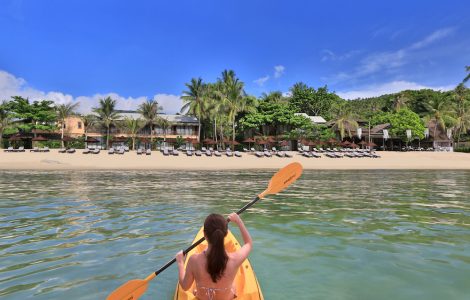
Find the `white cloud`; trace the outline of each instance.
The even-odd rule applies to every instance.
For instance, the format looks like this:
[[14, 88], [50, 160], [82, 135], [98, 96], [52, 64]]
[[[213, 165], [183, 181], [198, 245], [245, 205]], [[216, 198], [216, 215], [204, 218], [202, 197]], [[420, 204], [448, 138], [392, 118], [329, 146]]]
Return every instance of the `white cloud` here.
[[419, 49], [424, 47], [437, 41], [453, 34], [455, 30], [455, 28], [442, 28], [434, 32], [420, 41], [419, 41], [415, 43], [410, 46], [410, 49]]
[[271, 76], [267, 75], [266, 76], [259, 78], [253, 81], [255, 83], [261, 87], [271, 78], [269, 77]]
[[323, 55], [321, 59], [322, 62], [329, 61], [342, 61], [350, 58], [360, 53], [361, 52], [357, 50], [353, 50], [346, 53], [342, 54], [339, 55], [328, 49], [323, 49], [325, 50], [322, 50]]
[[444, 91], [451, 90], [456, 87], [453, 85], [435, 87], [423, 85], [414, 82], [404, 81], [393, 81], [391, 82], [385, 83], [377, 85], [370, 85], [358, 90], [338, 92], [337, 93], [341, 98], [350, 100], [354, 99], [374, 97], [386, 94], [396, 93], [405, 90], [415, 90], [426, 89], [439, 90]]
[[[359, 64], [356, 68], [349, 72], [342, 71], [336, 74], [331, 78], [327, 78], [328, 80], [336, 82], [340, 81], [357, 79], [374, 74], [394, 71], [403, 66], [413, 61], [413, 54], [416, 50], [421, 49], [449, 36], [454, 33], [455, 28], [443, 28], [435, 31], [421, 40], [414, 43], [409, 46], [393, 51], [386, 51], [370, 54], [360, 60]], [[336, 58], [335, 54], [329, 50], [326, 50], [325, 55], [322, 59], [322, 61]]]
[[[74, 97], [71, 95], [56, 91], [51, 91], [47, 92], [31, 88], [24, 79], [15, 77], [15, 76], [5, 71], [0, 70], [0, 100], [9, 100], [13, 96], [21, 96], [33, 100], [42, 100], [47, 99], [59, 104], [74, 102], [79, 102], [78, 111], [82, 113], [90, 113], [93, 107], [98, 105], [99, 99], [104, 98], [109, 96], [117, 101], [117, 109], [129, 110], [133, 110], [137, 109], [138, 105], [147, 100], [147, 97], [143, 96], [135, 97], [125, 97], [115, 93], [100, 93], [90, 96], [80, 96]], [[165, 113], [178, 113], [182, 105], [182, 101], [178, 95], [164, 94], [155, 94], [154, 97], [159, 103], [162, 106]]]
[[285, 70], [285, 67], [282, 65], [276, 65], [278, 66], [274, 66], [274, 78], [280, 78], [283, 74]]

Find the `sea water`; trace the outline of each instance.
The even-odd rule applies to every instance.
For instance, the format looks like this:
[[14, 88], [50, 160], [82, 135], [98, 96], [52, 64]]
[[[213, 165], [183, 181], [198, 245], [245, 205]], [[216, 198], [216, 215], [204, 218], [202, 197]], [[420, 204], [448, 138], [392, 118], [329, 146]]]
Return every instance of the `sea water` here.
[[[305, 171], [301, 178], [286, 191], [259, 201], [242, 216], [255, 241], [250, 258], [266, 299], [470, 299], [470, 171], [378, 171]], [[1, 171], [0, 176], [0, 299], [103, 299], [122, 283], [135, 278], [144, 278], [174, 257], [177, 251], [189, 246], [207, 214], [214, 212], [226, 214], [237, 210], [265, 188], [274, 171], [47, 171]], [[172, 299], [177, 279], [177, 269], [175, 264], [150, 283], [149, 288], [141, 299]]]

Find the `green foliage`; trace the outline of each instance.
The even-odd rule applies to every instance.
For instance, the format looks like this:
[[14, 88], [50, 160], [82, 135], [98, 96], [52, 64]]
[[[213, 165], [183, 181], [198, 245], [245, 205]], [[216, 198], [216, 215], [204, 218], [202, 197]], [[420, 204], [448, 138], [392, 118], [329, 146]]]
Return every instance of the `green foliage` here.
[[175, 142], [175, 148], [179, 148], [181, 146], [185, 143], [185, 141], [182, 136], [177, 136]]
[[32, 129], [37, 129], [53, 131], [56, 127], [55, 122], [57, 117], [55, 109], [54, 102], [49, 100], [35, 101], [32, 103], [27, 99], [17, 96], [13, 96], [11, 101], [4, 104], [4, 108], [10, 113], [10, 118], [14, 120], [22, 120], [22, 122], [16, 122], [14, 126], [19, 129], [25, 132], [31, 132]]
[[293, 111], [301, 113], [305, 113], [311, 116], [322, 116], [330, 119], [331, 113], [331, 109], [342, 101], [339, 96], [334, 93], [330, 93], [327, 86], [321, 87], [316, 90], [312, 87], [308, 87], [305, 83], [300, 82], [295, 84], [290, 90], [292, 95], [289, 99], [290, 106]]
[[417, 114], [410, 110], [405, 108], [400, 110], [396, 112], [386, 112], [378, 114], [372, 118], [371, 123], [372, 125], [388, 123], [391, 125], [390, 132], [391, 135], [396, 137], [405, 138], [406, 136], [406, 130], [410, 129], [412, 132], [412, 136], [420, 139], [424, 139], [424, 131], [425, 127], [423, 123]]

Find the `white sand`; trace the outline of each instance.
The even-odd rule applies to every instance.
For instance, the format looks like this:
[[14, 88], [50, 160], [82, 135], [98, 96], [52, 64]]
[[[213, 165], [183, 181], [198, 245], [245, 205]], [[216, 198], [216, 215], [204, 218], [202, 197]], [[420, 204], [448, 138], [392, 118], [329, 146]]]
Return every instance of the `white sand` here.
[[194, 156], [188, 157], [182, 152], [178, 157], [170, 156], [164, 156], [159, 152], [153, 151], [151, 156], [137, 155], [135, 151], [128, 152], [123, 155], [109, 155], [105, 150], [98, 154], [82, 154], [82, 149], [73, 154], [59, 153], [55, 148], [48, 153], [33, 153], [29, 152], [19, 153], [10, 153], [0, 152], [0, 169], [7, 170], [81, 170], [97, 170], [118, 169], [122, 170], [141, 169], [180, 169], [203, 170], [245, 169], [277, 169], [290, 162], [297, 161], [301, 163], [305, 169], [466, 169], [470, 169], [470, 154], [462, 153], [434, 152], [377, 152], [383, 158], [333, 158], [323, 157], [318, 159], [314, 158], [305, 158], [292, 151], [294, 158], [280, 158], [276, 157], [266, 158], [258, 158], [251, 154], [243, 153], [243, 158], [231, 157], [198, 157]]

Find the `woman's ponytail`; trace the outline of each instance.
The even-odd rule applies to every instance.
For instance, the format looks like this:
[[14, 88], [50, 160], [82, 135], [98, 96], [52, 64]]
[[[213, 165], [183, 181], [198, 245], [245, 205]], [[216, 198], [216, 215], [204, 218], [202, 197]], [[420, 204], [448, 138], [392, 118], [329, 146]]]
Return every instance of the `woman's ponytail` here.
[[228, 259], [228, 256], [225, 250], [224, 245], [224, 239], [227, 233], [227, 222], [221, 215], [215, 214], [210, 214], [206, 219], [204, 226], [204, 231], [209, 243], [210, 243], [211, 247], [210, 251], [207, 252], [207, 270], [211, 278], [214, 283], [222, 277], [225, 270]]

